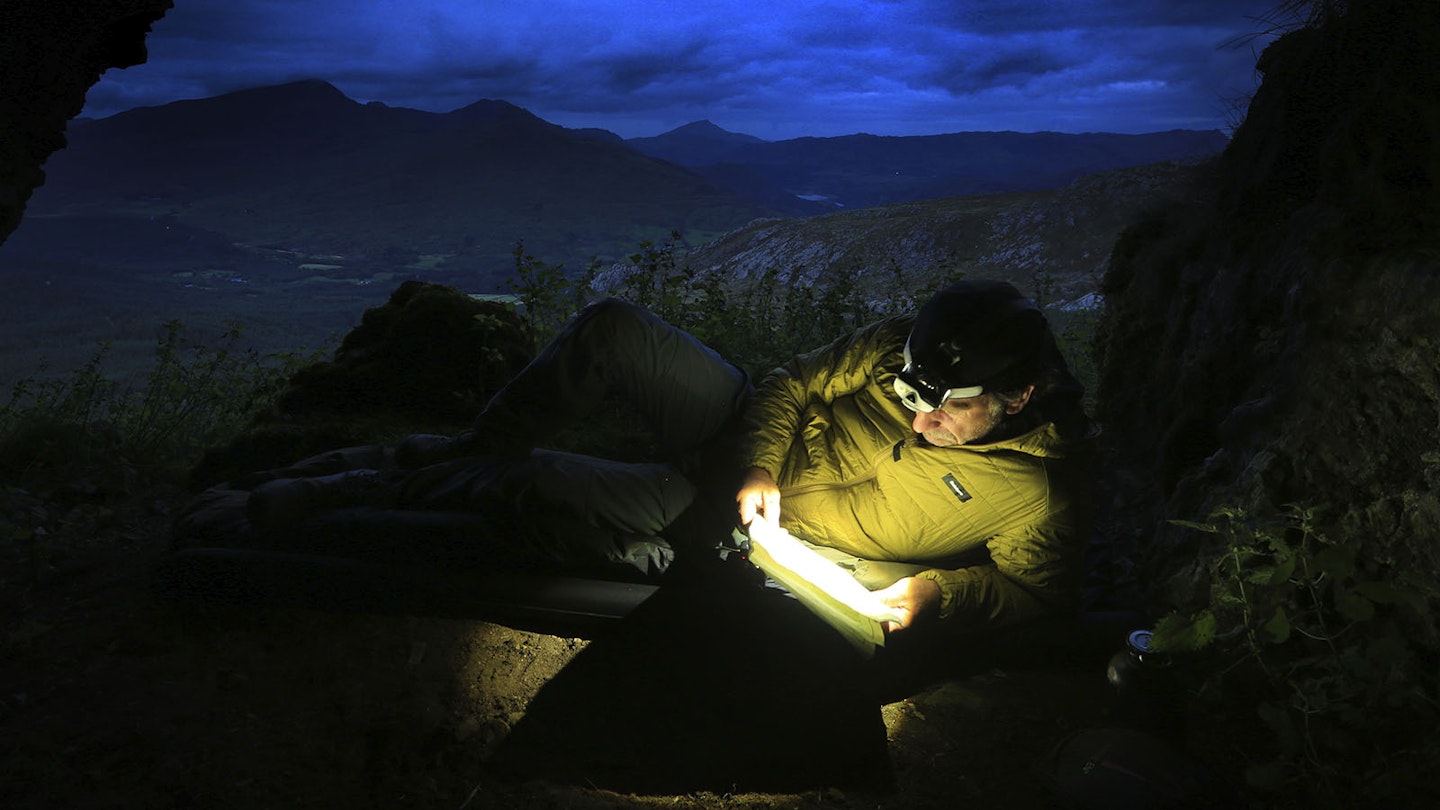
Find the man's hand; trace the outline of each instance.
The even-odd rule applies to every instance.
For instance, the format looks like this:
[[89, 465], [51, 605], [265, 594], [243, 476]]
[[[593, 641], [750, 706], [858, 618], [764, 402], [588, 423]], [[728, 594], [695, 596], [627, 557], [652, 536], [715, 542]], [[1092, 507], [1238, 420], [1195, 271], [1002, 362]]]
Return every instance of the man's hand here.
[[940, 585], [933, 580], [914, 577], [906, 577], [883, 589], [876, 592], [876, 596], [886, 605], [896, 610], [901, 616], [901, 622], [886, 622], [886, 629], [891, 631], [903, 629], [912, 625], [918, 620], [938, 612], [941, 599]]
[[777, 485], [772, 476], [763, 468], [754, 467], [749, 470], [737, 494], [737, 501], [741, 525], [749, 525], [758, 515], [771, 525], [778, 526], [780, 511], [780, 493]]

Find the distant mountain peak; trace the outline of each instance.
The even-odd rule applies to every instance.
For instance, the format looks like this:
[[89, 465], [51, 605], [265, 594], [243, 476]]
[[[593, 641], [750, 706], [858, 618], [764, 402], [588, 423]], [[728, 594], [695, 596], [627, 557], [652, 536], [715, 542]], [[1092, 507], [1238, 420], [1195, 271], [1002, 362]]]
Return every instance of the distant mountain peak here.
[[319, 78], [305, 78], [275, 85], [277, 89], [289, 88], [290, 89], [312, 91], [333, 94], [344, 95], [341, 91], [330, 82]]
[[280, 100], [334, 103], [340, 101], [351, 105], [357, 104], [329, 81], [311, 78], [276, 85], [251, 88], [235, 91], [215, 98], [220, 99], [264, 98], [272, 102]]
[[501, 113], [526, 112], [523, 108], [503, 100], [489, 99], [481, 99], [451, 112], [450, 114], [456, 114], [467, 117], [472, 116], [490, 117]]
[[544, 120], [524, 108], [502, 100], [483, 99], [445, 114], [447, 120], [491, 126], [503, 126], [523, 131], [558, 130], [558, 126]]
[[731, 134], [708, 119], [702, 119], [681, 126], [673, 130], [667, 134], [713, 132]]
[[645, 154], [687, 166], [701, 166], [729, 161], [737, 151], [750, 147], [769, 143], [758, 137], [727, 131], [707, 119], [692, 122], [657, 136], [628, 139], [625, 144]]
[[228, 131], [233, 134], [278, 120], [288, 121], [293, 126], [308, 125], [316, 121], [342, 118], [364, 107], [327, 81], [316, 79], [304, 79], [283, 84], [246, 88], [202, 99], [182, 99], [155, 107], [138, 107], [109, 117], [115, 127], [134, 129], [132, 135], [143, 138], [156, 137], [155, 133], [189, 133], [188, 137], [204, 131]]
[[719, 126], [707, 119], [701, 119], [681, 126], [656, 137], [661, 138], [681, 137], [690, 138], [722, 138], [729, 141], [759, 142], [763, 140], [747, 134], [731, 132]]

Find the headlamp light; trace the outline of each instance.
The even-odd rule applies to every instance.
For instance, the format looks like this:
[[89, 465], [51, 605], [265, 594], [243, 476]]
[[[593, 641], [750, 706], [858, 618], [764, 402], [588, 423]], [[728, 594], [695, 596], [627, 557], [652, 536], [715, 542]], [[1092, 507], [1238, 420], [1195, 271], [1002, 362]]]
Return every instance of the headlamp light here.
[[942, 387], [934, 382], [921, 366], [913, 360], [908, 339], [903, 350], [904, 364], [894, 381], [893, 386], [902, 403], [912, 411], [926, 413], [939, 409], [950, 399], [975, 397], [985, 392], [983, 386], [973, 386], [958, 388]]

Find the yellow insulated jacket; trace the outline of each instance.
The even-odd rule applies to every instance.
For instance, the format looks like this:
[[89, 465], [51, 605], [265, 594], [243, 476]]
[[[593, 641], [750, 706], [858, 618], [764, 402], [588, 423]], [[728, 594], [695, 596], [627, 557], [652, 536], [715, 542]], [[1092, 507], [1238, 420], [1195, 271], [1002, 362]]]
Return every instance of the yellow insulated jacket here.
[[1081, 553], [1089, 519], [1083, 444], [1064, 440], [1050, 421], [1014, 437], [988, 444], [941, 448], [928, 445], [911, 430], [912, 415], [894, 394], [892, 382], [903, 362], [901, 351], [914, 317], [898, 316], [874, 324], [774, 370], [760, 383], [748, 412], [749, 464], [769, 471], [781, 489], [781, 525], [799, 538], [864, 560], [915, 563], [919, 576], [937, 581], [942, 591], [941, 617], [972, 627], [992, 627], [1076, 607], [1081, 575]]

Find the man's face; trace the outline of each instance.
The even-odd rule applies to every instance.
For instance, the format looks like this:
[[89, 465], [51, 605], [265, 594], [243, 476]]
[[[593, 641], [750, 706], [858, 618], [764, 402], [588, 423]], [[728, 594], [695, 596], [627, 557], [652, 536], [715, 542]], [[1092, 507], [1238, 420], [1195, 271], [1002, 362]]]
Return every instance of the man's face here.
[[931, 445], [942, 447], [955, 446], [974, 442], [991, 432], [999, 424], [1004, 412], [1003, 406], [994, 395], [983, 394], [977, 397], [947, 400], [941, 408], [926, 412], [915, 412], [911, 427], [915, 432], [923, 435]]
[[939, 408], [929, 412], [916, 412], [912, 421], [912, 429], [923, 436], [932, 446], [947, 447], [975, 443], [992, 432], [1006, 415], [1020, 412], [1028, 402], [1033, 386], [1018, 400], [1010, 403], [1003, 402], [997, 396], [987, 393], [976, 397], [948, 400]]

